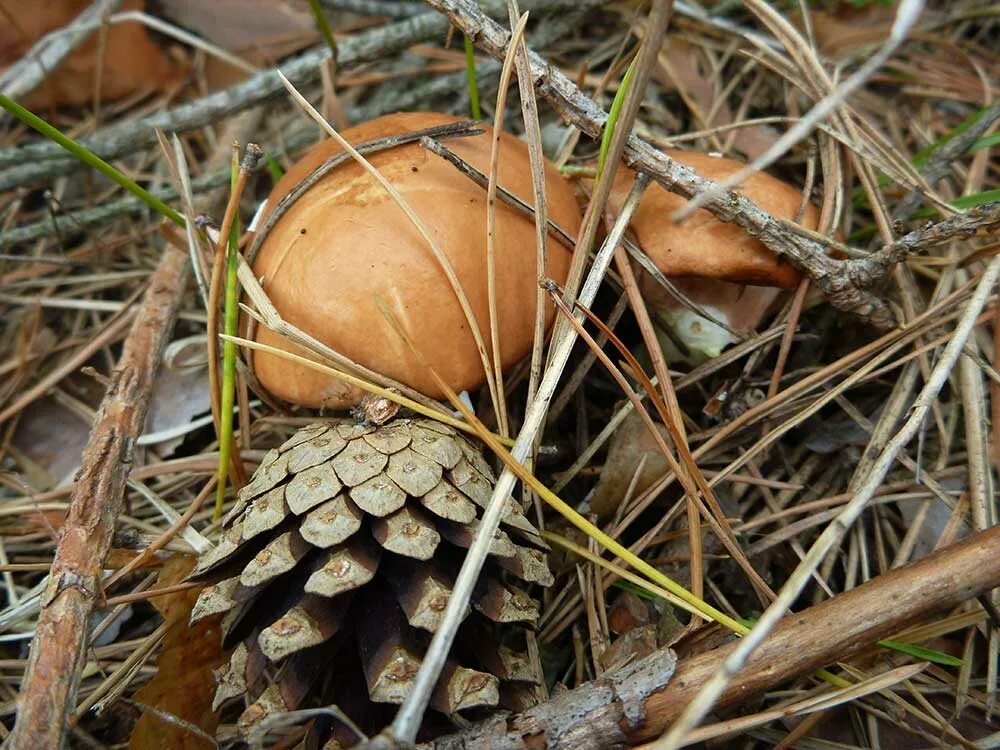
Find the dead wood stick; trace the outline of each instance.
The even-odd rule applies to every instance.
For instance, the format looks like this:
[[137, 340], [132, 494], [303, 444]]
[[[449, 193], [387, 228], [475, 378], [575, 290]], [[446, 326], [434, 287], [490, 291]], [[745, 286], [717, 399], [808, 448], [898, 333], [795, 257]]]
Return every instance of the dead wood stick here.
[[[854, 589], [784, 619], [750, 657], [738, 680], [729, 685], [716, 706], [735, 705], [789, 680], [809, 674], [822, 667], [852, 657], [935, 612], [944, 611], [1000, 585], [1000, 527], [993, 527], [910, 565], [890, 571]], [[517, 716], [491, 720], [424, 746], [428, 750], [470, 750], [483, 747], [498, 750], [569, 750], [581, 750], [625, 746], [655, 737], [676, 719], [735, 647], [733, 643], [675, 664], [673, 653], [665, 648], [621, 671], [562, 694]]]
[[[735, 223], [808, 276], [834, 307], [853, 313], [882, 327], [894, 326], [894, 315], [886, 302], [858, 284], [855, 277], [859, 272], [867, 283], [871, 274], [865, 274], [864, 261], [842, 261], [829, 257], [824, 243], [789, 230], [769, 214], [740, 194], [730, 192], [714, 193], [714, 183], [701, 177], [693, 170], [674, 161], [632, 133], [625, 144], [623, 158], [629, 166], [654, 178], [670, 191], [687, 198], [708, 193], [704, 207], [723, 221]], [[533, 83], [538, 94], [547, 100], [563, 119], [594, 139], [600, 137], [608, 115], [566, 76], [529, 48], [528, 56]], [[473, 0], [427, 0], [427, 4], [443, 13], [481, 49], [496, 59], [504, 59], [511, 34], [485, 14]]]
[[155, 376], [185, 288], [188, 255], [168, 246], [143, 298], [92, 429], [49, 576], [19, 700], [16, 725], [5, 747], [11, 750], [60, 749], [69, 711], [75, 705], [88, 632], [88, 619], [101, 592], [101, 574], [117, 520], [123, 504], [125, 485], [132, 459], [132, 448], [142, 429]]

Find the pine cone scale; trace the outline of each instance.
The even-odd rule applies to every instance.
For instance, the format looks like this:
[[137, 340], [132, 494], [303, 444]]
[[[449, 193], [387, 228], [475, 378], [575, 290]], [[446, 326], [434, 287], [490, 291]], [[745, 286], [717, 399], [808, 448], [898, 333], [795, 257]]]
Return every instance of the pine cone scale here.
[[[221, 613], [224, 638], [237, 644], [228, 665], [218, 671], [217, 706], [244, 695], [249, 701], [236, 723], [245, 732], [270, 713], [347, 698], [344, 681], [314, 664], [357, 664], [371, 704], [400, 703], [408, 692], [432, 633], [437, 630], [452, 593], [454, 576], [478, 529], [479, 519], [492, 494], [493, 473], [481, 454], [453, 428], [430, 420], [397, 419], [380, 426], [330, 422], [307, 426], [267, 454], [251, 481], [241, 491], [216, 548], [202, 556], [193, 578], [214, 581], [204, 588], [193, 610], [192, 621]], [[545, 543], [512, 498], [507, 500], [502, 524], [491, 542], [486, 566], [459, 631], [486, 633], [493, 629], [529, 626], [538, 618], [538, 605], [526, 592], [501, 580], [504, 570], [525, 582], [552, 580], [544, 558]], [[498, 704], [509, 693], [522, 702], [532, 692], [509, 686], [531, 684], [530, 663], [501, 641], [476, 634], [474, 647], [460, 649], [449, 662], [433, 696], [432, 707], [445, 714]], [[382, 712], [364, 709], [360, 714], [378, 718]]]

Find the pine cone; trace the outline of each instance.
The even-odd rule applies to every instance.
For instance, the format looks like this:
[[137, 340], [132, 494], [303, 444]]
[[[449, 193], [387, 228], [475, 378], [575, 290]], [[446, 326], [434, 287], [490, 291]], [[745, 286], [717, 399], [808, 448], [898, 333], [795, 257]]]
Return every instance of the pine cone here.
[[[216, 547], [202, 557], [193, 577], [209, 581], [194, 607], [192, 622], [221, 613], [225, 643], [237, 644], [228, 665], [219, 670], [215, 706], [245, 695], [247, 705], [237, 723], [244, 735], [268, 715], [306, 707], [336, 704], [367, 732], [381, 728], [409, 690], [430, 637], [440, 622], [456, 575], [493, 488], [494, 476], [478, 449], [452, 428], [427, 419], [397, 419], [377, 427], [347, 421], [309, 425], [265, 456], [249, 484], [241, 490]], [[540, 679], [523, 653], [523, 627], [538, 619], [538, 604], [508, 579], [551, 585], [542, 539], [512, 498], [509, 506], [456, 643], [431, 705], [445, 716], [502, 705], [519, 710], [528, 706]]]

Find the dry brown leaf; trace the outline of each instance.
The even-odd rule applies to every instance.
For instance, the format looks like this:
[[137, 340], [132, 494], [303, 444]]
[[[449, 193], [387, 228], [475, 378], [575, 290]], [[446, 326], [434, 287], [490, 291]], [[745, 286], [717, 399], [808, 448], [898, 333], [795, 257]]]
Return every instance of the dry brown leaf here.
[[[667, 471], [668, 465], [655, 440], [641, 416], [633, 412], [623, 420], [611, 440], [608, 455], [590, 503], [591, 511], [602, 519], [612, 517], [625, 498], [634, 477], [638, 474], [631, 497], [639, 495]], [[666, 428], [657, 424], [663, 438], [669, 440]]]
[[[202, 750], [215, 747], [214, 743], [192, 730], [191, 726], [199, 728], [209, 737], [214, 736], [219, 718], [211, 709], [215, 683], [212, 670], [224, 662], [218, 618], [209, 618], [192, 627], [187, 624], [200, 589], [189, 589], [184, 591], [155, 598], [151, 600], [163, 616], [167, 629], [157, 664], [157, 674], [133, 696], [136, 703], [154, 708], [156, 711], [144, 711], [132, 732], [129, 745], [131, 750]], [[187, 555], [177, 555], [164, 562], [156, 587], [164, 587], [181, 582], [194, 567], [195, 559]]]
[[[209, 3], [202, 0], [162, 0], [158, 6], [165, 18], [192, 31], [205, 40], [235, 54], [249, 64], [265, 66], [317, 42], [319, 38], [314, 18], [306, 0], [215, 0]], [[208, 57], [205, 62], [205, 77], [210, 89], [217, 89], [238, 82], [247, 76], [247, 72], [216, 57]], [[334, 31], [338, 31], [336, 19], [328, 16]]]
[[[145, 27], [136, 21], [109, 26], [104, 55], [101, 100], [117, 99], [145, 91], [160, 90], [177, 80], [180, 70], [150, 37]], [[21, 0], [0, 0], [0, 71], [18, 60], [45, 34], [69, 24], [90, 5], [90, 0], [48, 0], [44, 2], [25, 2]], [[23, 105], [33, 109], [84, 104], [93, 100], [98, 65], [101, 61], [99, 33], [94, 32], [52, 72], [38, 88], [23, 98]], [[120, 11], [144, 9], [144, 0], [125, 0]]]
[[202, 0], [162, 0], [159, 6], [164, 17], [194, 32], [204, 39], [242, 57], [251, 63], [264, 64], [296, 51], [318, 40], [315, 22], [306, 0], [217, 0], [208, 4]]
[[[811, 25], [817, 46], [823, 54], [838, 59], [858, 51], [859, 48], [878, 44], [888, 36], [895, 16], [895, 8], [881, 3], [870, 3], [863, 7], [857, 7], [846, 3], [833, 10], [827, 11], [813, 10], [810, 14]], [[802, 26], [802, 18], [800, 13], [795, 13], [791, 17], [795, 25]]]
[[[660, 84], [669, 90], [677, 90], [697, 119], [699, 129], [728, 125], [735, 121], [732, 110], [727, 101], [717, 101], [726, 83], [715, 71], [708, 69], [697, 46], [680, 36], [672, 35], [660, 54], [652, 72]], [[736, 129], [732, 135], [732, 147], [751, 160], [765, 152], [777, 138], [777, 132], [766, 124]], [[728, 136], [724, 135], [720, 140], [725, 141]]]

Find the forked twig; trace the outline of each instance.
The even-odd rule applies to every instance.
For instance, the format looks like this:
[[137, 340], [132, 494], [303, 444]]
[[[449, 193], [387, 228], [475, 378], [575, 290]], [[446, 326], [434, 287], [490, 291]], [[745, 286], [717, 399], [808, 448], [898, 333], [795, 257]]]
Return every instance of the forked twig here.
[[[704, 207], [722, 220], [736, 224], [761, 241], [775, 254], [784, 257], [812, 280], [832, 305], [883, 326], [894, 325], [894, 314], [884, 301], [857, 284], [852, 275], [850, 262], [828, 257], [824, 243], [789, 231], [769, 214], [740, 194], [728, 192], [708, 199]], [[560, 71], [529, 50], [530, 68], [536, 90], [570, 123], [592, 138], [599, 137], [608, 115]], [[695, 171], [672, 160], [633, 134], [626, 141], [623, 156], [628, 164], [647, 173], [669, 190], [689, 199], [710, 189], [714, 183], [699, 176]], [[429, 4], [444, 13], [481, 48], [497, 59], [503, 59], [509, 41], [510, 33], [483, 13], [472, 0], [428, 0]]]

